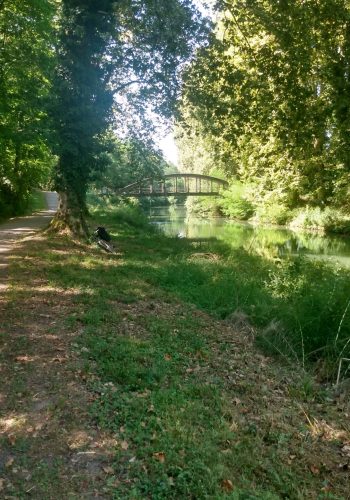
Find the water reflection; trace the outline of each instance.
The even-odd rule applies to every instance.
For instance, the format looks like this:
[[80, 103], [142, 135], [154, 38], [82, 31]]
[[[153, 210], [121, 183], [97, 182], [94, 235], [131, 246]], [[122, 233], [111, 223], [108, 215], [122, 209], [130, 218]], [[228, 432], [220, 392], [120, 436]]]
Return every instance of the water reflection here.
[[259, 227], [246, 223], [237, 223], [224, 218], [218, 218], [206, 219], [187, 216], [185, 207], [179, 207], [151, 207], [149, 214], [151, 221], [158, 226], [169, 236], [184, 238], [201, 241], [216, 239], [222, 240], [234, 248], [254, 249], [256, 253], [268, 258], [276, 258], [288, 255], [305, 255], [311, 258], [334, 262], [350, 268], [350, 238], [334, 237], [326, 237], [313, 233], [296, 233], [287, 229], [263, 227]]

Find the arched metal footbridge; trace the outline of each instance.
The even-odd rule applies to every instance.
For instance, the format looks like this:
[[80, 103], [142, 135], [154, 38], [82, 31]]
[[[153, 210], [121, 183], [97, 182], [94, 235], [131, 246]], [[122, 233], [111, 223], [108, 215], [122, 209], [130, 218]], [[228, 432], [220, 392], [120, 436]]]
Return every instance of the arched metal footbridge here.
[[180, 195], [185, 196], [220, 196], [222, 191], [228, 187], [228, 182], [218, 178], [204, 175], [188, 173], [178, 173], [174, 174], [165, 175], [160, 178], [147, 178], [124, 187], [118, 190], [117, 194], [125, 196], [136, 197], [176, 196]]

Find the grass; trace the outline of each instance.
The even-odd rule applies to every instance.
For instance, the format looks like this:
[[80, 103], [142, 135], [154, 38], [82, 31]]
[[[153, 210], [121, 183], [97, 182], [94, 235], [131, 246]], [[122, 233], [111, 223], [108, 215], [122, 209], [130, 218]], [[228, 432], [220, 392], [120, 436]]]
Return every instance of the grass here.
[[[350, 294], [350, 273], [342, 268], [332, 267], [300, 257], [274, 261], [244, 250], [233, 250], [222, 242], [211, 243], [202, 251], [196, 252], [189, 242], [168, 239], [153, 231], [147, 233], [147, 221], [139, 214], [133, 223], [137, 227], [138, 235], [130, 233], [129, 219], [136, 209], [121, 208], [116, 211], [113, 219], [99, 219], [112, 228], [116, 221], [124, 227], [124, 236], [142, 241], [140, 247], [133, 247], [123, 270], [128, 276], [137, 276], [156, 289], [160, 288], [187, 302], [191, 303], [219, 319], [227, 319], [238, 311], [244, 313], [259, 330], [258, 341], [267, 351], [281, 354], [294, 363], [307, 364], [322, 361], [324, 376], [333, 376], [336, 371], [340, 357], [350, 356], [350, 312], [348, 306]], [[121, 236], [120, 228], [115, 234]]]
[[[74, 341], [75, 355], [83, 358], [79, 372], [84, 378], [92, 396], [89, 412], [94, 423], [116, 441], [112, 464], [105, 468], [102, 490], [108, 498], [123, 499], [259, 499], [346, 498], [347, 479], [337, 467], [338, 450], [335, 438], [314, 438], [303, 412], [329, 420], [336, 429], [342, 417], [337, 408], [327, 408], [323, 394], [315, 389], [308, 376], [265, 357], [253, 346], [253, 330], [246, 321], [240, 328], [232, 313], [243, 312], [262, 330], [274, 320], [288, 318], [299, 303], [298, 318], [316, 304], [315, 317], [327, 302], [334, 310], [334, 325], [338, 324], [338, 300], [342, 303], [342, 295], [336, 291], [321, 302], [324, 290], [348, 290], [346, 279], [317, 266], [308, 269], [303, 261], [275, 264], [258, 256], [232, 250], [221, 244], [199, 250], [184, 240], [169, 239], [150, 229], [146, 220], [126, 206], [112, 211], [95, 210], [91, 225], [104, 225], [112, 233], [118, 252], [116, 256], [105, 254], [96, 249], [58, 237], [35, 242], [25, 259], [14, 259], [11, 272], [20, 281], [30, 274], [35, 288], [39, 276], [45, 276], [45, 288], [58, 291], [52, 306], [46, 302], [45, 314], [56, 315], [46, 331], [59, 338], [64, 329]], [[37, 490], [49, 499], [59, 478], [51, 476], [51, 470], [40, 475], [40, 469], [34, 479], [43, 484]], [[32, 290], [21, 282], [12, 297], [14, 309], [31, 297]], [[60, 311], [58, 295], [69, 297], [69, 307]], [[29, 443], [17, 441], [18, 448], [26, 452]], [[342, 324], [342, 339], [348, 323], [346, 317]], [[323, 278], [335, 280], [322, 286]], [[24, 390], [21, 383], [15, 391]], [[307, 291], [311, 289], [310, 303]]]

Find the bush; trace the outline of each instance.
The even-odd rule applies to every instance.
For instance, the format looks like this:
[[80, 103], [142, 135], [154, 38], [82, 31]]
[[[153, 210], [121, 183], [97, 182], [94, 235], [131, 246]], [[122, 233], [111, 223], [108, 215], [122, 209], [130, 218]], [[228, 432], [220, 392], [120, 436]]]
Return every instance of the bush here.
[[284, 205], [280, 203], [266, 203], [266, 204], [259, 206], [256, 211], [255, 217], [258, 222], [265, 223], [281, 225], [285, 225], [290, 219], [293, 213]]
[[135, 228], [147, 228], [148, 231], [154, 231], [155, 227], [149, 223], [147, 216], [143, 213], [136, 199], [136, 203], [131, 199], [127, 202], [118, 197], [103, 199], [101, 197], [90, 194], [88, 198], [89, 210], [92, 216], [103, 218], [106, 213], [106, 208], [108, 211], [108, 217], [116, 222], [120, 224], [126, 224]]
[[221, 201], [217, 198], [211, 197], [204, 197], [197, 196], [193, 197], [188, 197], [185, 204], [188, 212], [191, 215], [196, 215], [200, 217], [214, 217], [221, 216], [222, 214], [220, 209], [220, 205]]
[[146, 228], [146, 227], [150, 229], [152, 227], [146, 215], [142, 212], [140, 208], [136, 206], [124, 204], [115, 209], [113, 215], [119, 223], [125, 223], [136, 228]]
[[329, 207], [322, 209], [319, 207], [307, 207], [297, 211], [293, 219], [289, 225], [292, 229], [298, 229], [311, 230], [329, 233], [350, 233], [350, 218], [338, 210]]
[[220, 203], [221, 208], [223, 213], [228, 217], [240, 220], [248, 220], [254, 213], [254, 206], [248, 198], [248, 188], [241, 183], [237, 181], [231, 185], [229, 189], [223, 193], [223, 197]]

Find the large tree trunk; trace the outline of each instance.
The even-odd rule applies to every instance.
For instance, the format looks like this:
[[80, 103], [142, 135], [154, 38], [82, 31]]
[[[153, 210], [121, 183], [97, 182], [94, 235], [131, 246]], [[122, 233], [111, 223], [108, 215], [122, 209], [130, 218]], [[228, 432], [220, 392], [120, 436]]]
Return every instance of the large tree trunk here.
[[89, 229], [86, 221], [86, 217], [88, 212], [85, 202], [81, 197], [72, 191], [68, 191], [64, 192], [59, 192], [59, 206], [55, 216], [51, 223], [51, 229], [58, 231], [67, 231], [80, 238], [85, 238], [89, 236]]

